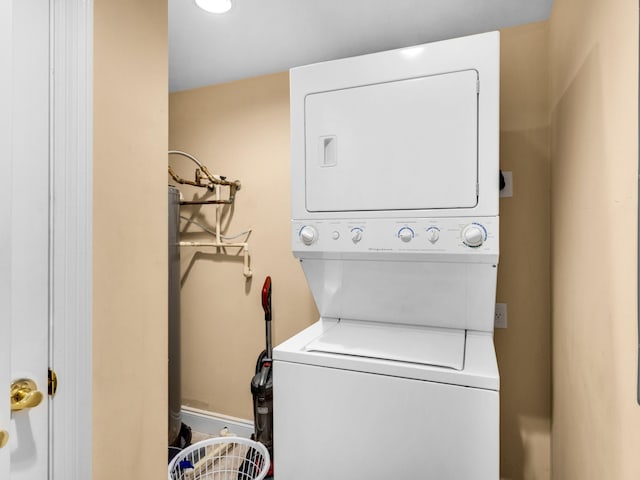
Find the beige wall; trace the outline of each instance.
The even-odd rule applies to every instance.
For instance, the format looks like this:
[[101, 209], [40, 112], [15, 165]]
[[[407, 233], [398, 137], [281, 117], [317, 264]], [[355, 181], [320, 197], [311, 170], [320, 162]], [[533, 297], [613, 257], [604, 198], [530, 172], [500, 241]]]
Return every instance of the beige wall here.
[[[170, 98], [170, 146], [193, 154], [218, 173], [243, 181], [228, 229], [229, 234], [253, 228], [250, 239], [254, 280], [245, 285], [239, 261], [230, 256], [199, 253], [183, 248], [182, 310], [183, 318], [183, 395], [186, 405], [252, 419], [249, 385], [257, 353], [263, 348], [263, 316], [260, 303], [260, 288], [267, 273], [273, 277], [275, 343], [282, 341], [314, 321], [318, 317], [300, 267], [289, 251], [289, 116], [288, 75], [283, 73], [172, 94]], [[502, 380], [502, 473], [511, 480], [549, 478], [550, 357], [549, 290], [549, 179], [547, 86], [547, 25], [543, 23], [504, 31], [502, 38], [501, 162], [504, 169], [514, 171], [515, 197], [501, 200], [501, 253], [498, 300], [509, 304], [509, 329], [495, 333]], [[211, 225], [215, 223], [214, 206], [183, 208], [183, 212]], [[170, 164], [188, 179], [193, 176], [192, 164], [182, 157], [171, 157]], [[188, 199], [198, 192], [190, 187], [180, 187]], [[202, 238], [192, 234], [182, 235], [186, 239]]]
[[166, 479], [167, 407], [167, 196], [166, 189], [167, 109], [167, 3], [159, 0], [95, 0], [94, 30], [94, 187], [93, 297], [93, 479]]
[[544, 22], [507, 29], [501, 32], [501, 117], [500, 160], [501, 168], [513, 174], [513, 197], [500, 199], [500, 263], [498, 273], [497, 302], [508, 304], [508, 328], [495, 330], [495, 341], [501, 380], [501, 475], [512, 480], [544, 480], [550, 478], [550, 384], [551, 380], [550, 337], [550, 275], [549, 252], [550, 178], [548, 113], [548, 24]]
[[[248, 419], [253, 419], [250, 386], [257, 356], [265, 346], [264, 316], [261, 304], [261, 289], [266, 276], [271, 275], [273, 284], [273, 318], [274, 344], [281, 342], [317, 319], [318, 315], [308, 290], [301, 268], [290, 252], [289, 228], [290, 218], [289, 187], [289, 106], [288, 73], [272, 75], [172, 94], [170, 98], [170, 148], [189, 152], [207, 165], [212, 172], [240, 180], [242, 185], [233, 208], [225, 212], [226, 234], [236, 234], [252, 228], [249, 240], [253, 278], [247, 282], [243, 276], [241, 258], [230, 248], [227, 255], [206, 249], [182, 248], [182, 365], [183, 403], [194, 407]], [[182, 207], [183, 214], [211, 227], [215, 226], [215, 206], [206, 205], [195, 207]], [[195, 165], [184, 157], [170, 156], [170, 163], [182, 177], [193, 178]], [[183, 240], [203, 239], [196, 226], [188, 228], [183, 221]], [[193, 187], [180, 186], [187, 200], [204, 193]]]
[[640, 479], [640, 408], [635, 402], [637, 346], [636, 306], [636, 258], [638, 87], [638, 2], [633, 0], [555, 0], [550, 29], [550, 83], [552, 182], [552, 222], [551, 226], [553, 319], [553, 478], [559, 480]]
[[[509, 329], [495, 333], [502, 380], [502, 472], [508, 478], [548, 479], [549, 419], [549, 258], [551, 254], [553, 307], [553, 479], [634, 479], [640, 477], [640, 409], [635, 403], [636, 330], [635, 313], [638, 5], [630, 0], [556, 0], [550, 25], [543, 23], [503, 31], [502, 43], [501, 167], [514, 173], [514, 198], [501, 200], [501, 253], [498, 300], [509, 304]], [[94, 368], [94, 477], [159, 478], [164, 474], [166, 420], [166, 244], [149, 240], [166, 237], [166, 196], [163, 161], [166, 143], [166, 4], [150, 1], [95, 1]], [[243, 182], [226, 232], [254, 229], [250, 239], [254, 280], [245, 283], [237, 257], [183, 251], [184, 396], [186, 404], [250, 419], [251, 399], [248, 386], [256, 355], [264, 345], [260, 289], [265, 275], [273, 276], [275, 344], [312, 322], [317, 315], [298, 264], [289, 253], [288, 86], [286, 73], [171, 95], [171, 147], [195, 154], [215, 171]], [[194, 208], [185, 211], [213, 225], [213, 207]], [[177, 170], [191, 177], [187, 160], [172, 160]]]

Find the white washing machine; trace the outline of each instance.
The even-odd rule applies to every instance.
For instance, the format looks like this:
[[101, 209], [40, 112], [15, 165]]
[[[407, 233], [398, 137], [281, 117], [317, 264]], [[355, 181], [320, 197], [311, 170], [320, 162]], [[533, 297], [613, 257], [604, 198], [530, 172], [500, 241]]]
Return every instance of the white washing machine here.
[[430, 479], [437, 480], [499, 480], [499, 378], [493, 342], [493, 328], [498, 255], [499, 129], [499, 33], [491, 33], [297, 68], [291, 71], [291, 103], [292, 243], [294, 255], [299, 258], [321, 317], [317, 322], [274, 349], [274, 439], [275, 473], [278, 480]]

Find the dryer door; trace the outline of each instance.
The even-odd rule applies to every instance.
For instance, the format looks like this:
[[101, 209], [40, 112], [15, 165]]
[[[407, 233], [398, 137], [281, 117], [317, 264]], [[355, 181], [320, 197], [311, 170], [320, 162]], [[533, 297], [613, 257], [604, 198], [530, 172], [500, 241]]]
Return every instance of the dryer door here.
[[399, 210], [473, 208], [477, 203], [478, 163], [478, 72], [473, 69], [410, 79], [311, 94], [305, 100], [306, 184], [306, 209], [311, 212]]

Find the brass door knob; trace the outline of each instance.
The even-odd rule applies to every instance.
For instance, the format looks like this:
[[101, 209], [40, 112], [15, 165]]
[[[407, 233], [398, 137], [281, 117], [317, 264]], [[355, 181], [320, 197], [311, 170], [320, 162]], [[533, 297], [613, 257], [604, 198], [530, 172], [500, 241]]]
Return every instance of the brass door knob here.
[[39, 391], [38, 391], [36, 383], [30, 379], [21, 379], [13, 382], [11, 388], [11, 411], [18, 411], [35, 407], [41, 403], [44, 395]]
[[7, 445], [9, 438], [9, 434], [8, 432], [4, 430], [0, 430], [0, 449], [1, 449]]

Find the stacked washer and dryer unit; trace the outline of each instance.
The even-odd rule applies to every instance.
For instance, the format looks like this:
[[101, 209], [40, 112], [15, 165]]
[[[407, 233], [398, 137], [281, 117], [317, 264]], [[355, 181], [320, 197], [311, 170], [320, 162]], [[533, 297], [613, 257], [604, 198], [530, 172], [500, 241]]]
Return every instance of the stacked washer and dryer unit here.
[[498, 257], [499, 135], [499, 33], [489, 33], [297, 68], [290, 71], [291, 105], [292, 242], [294, 255], [299, 258], [321, 317], [315, 323], [274, 349], [274, 448], [277, 480], [378, 479], [489, 480], [499, 479], [499, 377], [493, 341], [494, 312]]

